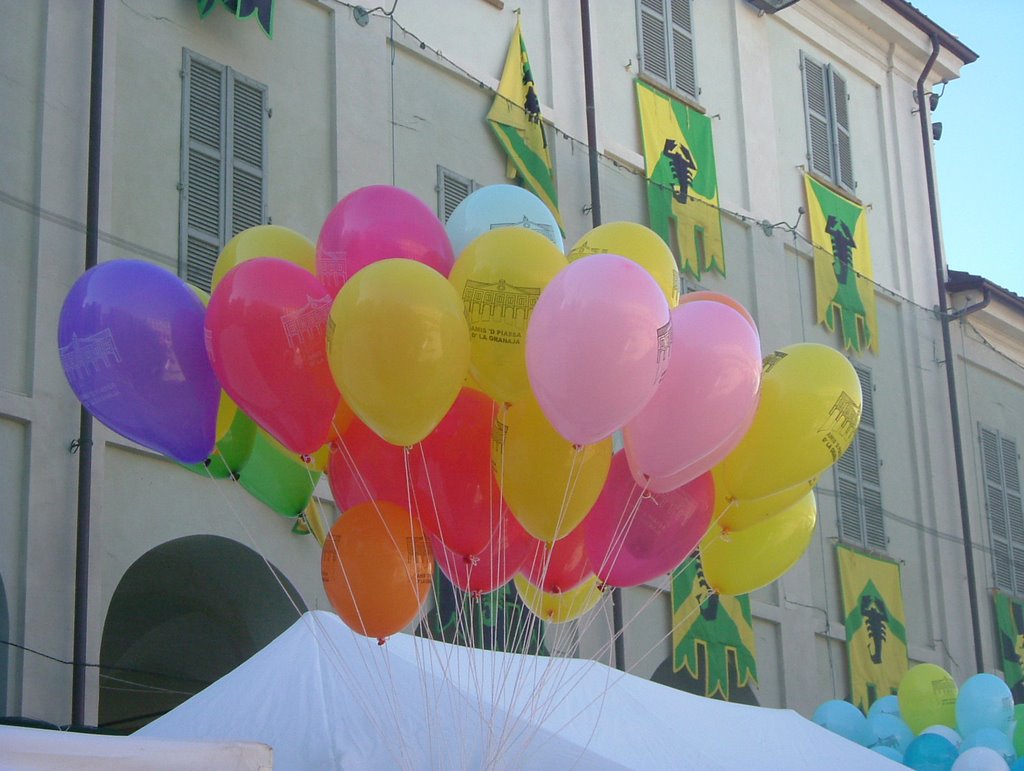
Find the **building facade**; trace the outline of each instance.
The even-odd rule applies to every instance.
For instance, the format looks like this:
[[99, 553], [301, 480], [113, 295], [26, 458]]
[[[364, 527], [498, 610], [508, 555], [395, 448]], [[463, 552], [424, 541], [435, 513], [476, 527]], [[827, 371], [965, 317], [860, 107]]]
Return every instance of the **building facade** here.
[[[642, 0], [593, 5], [591, 12], [600, 203], [603, 221], [649, 222], [643, 136], [637, 105], [637, 79], [710, 119], [724, 260], [719, 269], [684, 273], [682, 289], [723, 291], [751, 310], [766, 353], [794, 342], [820, 342], [847, 352], [865, 387], [865, 417], [853, 452], [818, 482], [819, 528], [806, 555], [790, 572], [752, 596], [760, 704], [811, 713], [821, 701], [850, 696], [835, 544], [845, 543], [883, 554], [901, 565], [909, 660], [941, 664], [960, 682], [975, 671], [976, 658], [945, 366], [956, 368], [977, 612], [985, 670], [1001, 668], [989, 588], [1024, 595], [1024, 523], [1020, 511], [1018, 437], [1024, 436], [1019, 298], [1002, 293], [985, 310], [953, 322], [954, 362], [944, 361], [931, 224], [917, 90], [953, 80], [976, 55], [903, 0], [803, 0], [773, 14], [746, 0]], [[320, 225], [339, 197], [367, 184], [392, 184], [410, 191], [445, 215], [477, 186], [506, 182], [504, 156], [486, 123], [517, 16], [521, 22], [554, 161], [567, 246], [592, 228], [581, 8], [547, 0], [398, 3], [391, 14], [332, 0], [271, 1], [272, 37], [255, 18], [237, 19], [226, 2], [131, 0], [104, 6], [98, 212], [100, 261], [129, 257], [160, 263], [201, 286], [230, 235], [257, 223], [283, 224], [315, 241]], [[0, 63], [5, 150], [0, 159], [0, 229], [5, 235], [0, 301], [7, 330], [0, 357], [0, 635], [0, 711], [57, 723], [70, 722], [76, 545], [79, 407], [62, 373], [55, 339], [62, 298], [84, 268], [92, 8], [74, 0], [5, 1]], [[91, 474], [86, 642], [86, 722], [126, 729], [173, 705], [269, 642], [301, 609], [327, 607], [320, 580], [318, 545], [237, 487], [202, 478], [96, 425]], [[848, 352], [841, 334], [818, 323], [806, 175], [863, 207], [870, 233], [877, 345]], [[666, 582], [624, 591], [626, 666], [648, 678], [671, 654], [671, 615]], [[994, 499], [982, 481], [993, 437], [1000, 448], [998, 489], [1016, 508], [1018, 524], [990, 526]], [[566, 649], [608, 658], [607, 623], [558, 638]], [[953, 307], [969, 305], [980, 284], [954, 286]], [[331, 517], [330, 490], [322, 479], [315, 492]]]

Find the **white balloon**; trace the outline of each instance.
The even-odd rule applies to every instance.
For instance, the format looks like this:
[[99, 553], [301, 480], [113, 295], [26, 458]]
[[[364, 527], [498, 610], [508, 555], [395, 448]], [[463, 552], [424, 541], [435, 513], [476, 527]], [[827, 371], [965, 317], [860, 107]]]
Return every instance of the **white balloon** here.
[[1001, 754], [992, 748], [979, 746], [968, 749], [956, 759], [950, 771], [1008, 771], [1009, 767]]
[[924, 734], [936, 734], [945, 738], [953, 744], [958, 750], [962, 742], [962, 738], [958, 732], [947, 726], [940, 724], [935, 724], [924, 729], [919, 733]]

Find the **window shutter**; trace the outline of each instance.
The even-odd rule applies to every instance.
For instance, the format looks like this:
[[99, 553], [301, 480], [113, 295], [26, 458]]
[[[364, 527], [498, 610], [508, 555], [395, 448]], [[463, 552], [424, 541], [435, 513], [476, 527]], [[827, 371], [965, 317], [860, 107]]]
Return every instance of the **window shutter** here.
[[[997, 587], [1011, 593], [1016, 593], [1012, 567], [1013, 563], [1010, 546], [1010, 532], [1008, 522], [1006, 500], [1004, 493], [1004, 472], [1005, 464], [1001, 457], [999, 433], [979, 426], [980, 437], [985, 484], [985, 498], [992, 541], [994, 576]], [[1016, 465], [1015, 445], [1011, 461]], [[1019, 489], [1017, 497], [1019, 504]]]
[[671, 20], [672, 87], [696, 99], [697, 93], [693, 35], [691, 11], [691, 0], [669, 0]]
[[856, 370], [861, 384], [863, 405], [860, 424], [853, 443], [836, 464], [836, 479], [838, 495], [840, 523], [840, 536], [845, 540], [863, 544], [871, 548], [883, 550], [887, 547], [881, 494], [880, 473], [880, 462], [878, 458], [873, 405], [873, 382], [870, 370], [857, 366]]
[[833, 168], [831, 146], [827, 76], [827, 68], [801, 53], [801, 66], [803, 74], [804, 92], [810, 170], [828, 179], [833, 179]]
[[471, 180], [439, 165], [437, 169], [438, 214], [443, 222], [447, 222], [453, 211], [476, 187], [475, 183]]
[[664, 0], [638, 0], [638, 12], [640, 23], [640, 61], [642, 71], [670, 85], [669, 56], [667, 42], [667, 21], [665, 17]]
[[833, 143], [836, 151], [835, 166], [838, 172], [836, 182], [842, 187], [853, 192], [855, 186], [852, 165], [852, 150], [849, 126], [849, 108], [846, 81], [829, 66], [828, 71], [830, 82], [830, 95], [832, 103], [832, 113], [835, 117]]
[[225, 166], [228, 180], [227, 191], [228, 195], [227, 206], [229, 230], [225, 235], [225, 241], [241, 231], [265, 223], [266, 177], [265, 173], [266, 121], [266, 88], [230, 70], [229, 87], [230, 120], [227, 125], [227, 140], [228, 154]]
[[185, 51], [183, 58], [183, 87], [180, 220], [179, 257], [185, 280], [208, 291], [214, 266], [221, 247], [224, 222], [224, 193], [221, 170], [224, 154], [225, 73], [222, 67]]

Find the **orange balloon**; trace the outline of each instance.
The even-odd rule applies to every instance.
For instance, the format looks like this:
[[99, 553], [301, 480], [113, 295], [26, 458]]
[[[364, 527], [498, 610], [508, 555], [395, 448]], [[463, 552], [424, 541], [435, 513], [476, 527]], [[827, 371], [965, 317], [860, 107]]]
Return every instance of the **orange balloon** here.
[[432, 550], [419, 525], [406, 510], [393, 503], [377, 501], [358, 505], [343, 513], [331, 529], [322, 551], [321, 570], [324, 589], [334, 609], [345, 623], [357, 633], [381, 639], [400, 631], [416, 618], [430, 591], [434, 567]]
[[331, 426], [328, 438], [328, 444], [332, 444], [338, 442], [348, 429], [354, 418], [354, 413], [345, 401], [344, 398], [340, 398]]

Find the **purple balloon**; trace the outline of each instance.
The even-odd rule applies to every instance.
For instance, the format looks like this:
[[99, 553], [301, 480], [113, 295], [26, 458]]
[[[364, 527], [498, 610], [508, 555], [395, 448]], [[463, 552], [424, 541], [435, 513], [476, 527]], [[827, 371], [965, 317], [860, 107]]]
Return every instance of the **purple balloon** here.
[[203, 329], [205, 310], [199, 296], [177, 276], [156, 265], [134, 260], [114, 260], [88, 270], [75, 282], [65, 299], [59, 319], [58, 340], [61, 363], [72, 390], [85, 407], [105, 425], [125, 437], [186, 464], [201, 462], [213, 452], [220, 387], [206, 354]]

